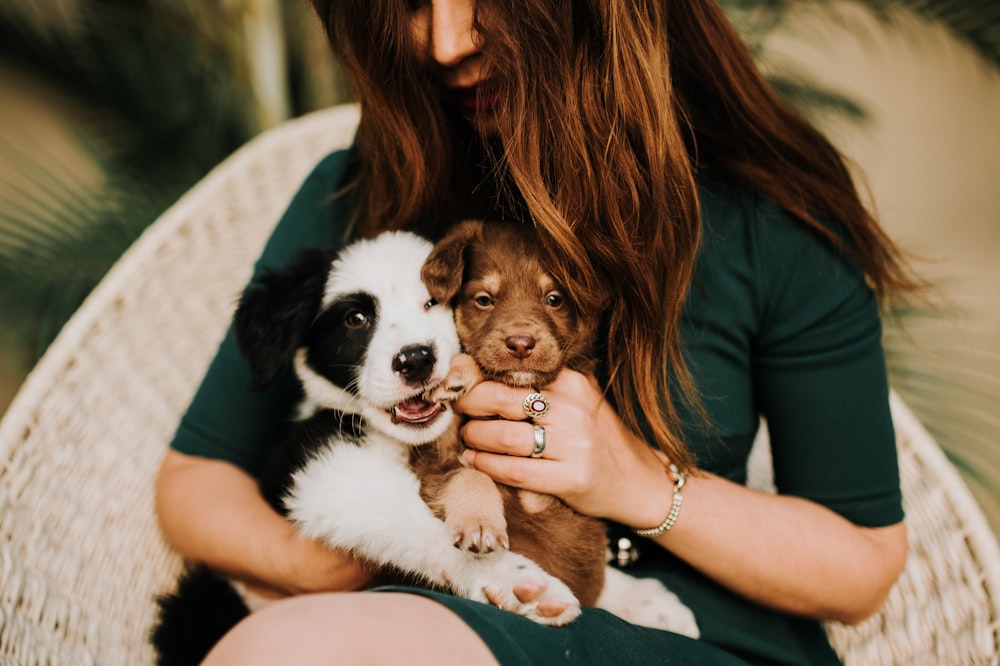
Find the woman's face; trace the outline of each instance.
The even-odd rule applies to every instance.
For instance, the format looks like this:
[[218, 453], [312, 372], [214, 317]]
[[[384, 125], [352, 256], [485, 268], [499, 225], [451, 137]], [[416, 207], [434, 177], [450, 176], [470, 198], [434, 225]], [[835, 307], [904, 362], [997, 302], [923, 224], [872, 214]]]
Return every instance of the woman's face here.
[[417, 49], [417, 57], [425, 64], [437, 69], [449, 102], [454, 103], [463, 115], [480, 123], [488, 119], [499, 100], [491, 88], [482, 53], [485, 45], [483, 38], [474, 25], [475, 0], [416, 0], [412, 5], [410, 23]]

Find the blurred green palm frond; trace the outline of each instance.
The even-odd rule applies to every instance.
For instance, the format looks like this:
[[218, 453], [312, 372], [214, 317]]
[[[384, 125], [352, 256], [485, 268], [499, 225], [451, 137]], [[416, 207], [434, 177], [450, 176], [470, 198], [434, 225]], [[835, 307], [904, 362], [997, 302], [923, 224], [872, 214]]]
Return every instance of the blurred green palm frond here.
[[792, 9], [806, 7], [831, 10], [830, 17], [835, 18], [837, 9], [846, 5], [857, 5], [870, 11], [891, 24], [900, 11], [908, 12], [946, 28], [961, 41], [970, 45], [986, 60], [1000, 68], [1000, 4], [994, 0], [737, 0], [720, 0], [720, 4], [726, 9], [734, 23], [751, 45], [760, 53], [764, 39], [775, 30], [784, 25], [787, 16]]
[[[969, 44], [985, 59], [995, 65], [1000, 66], [1000, 4], [994, 0], [866, 0], [864, 4], [891, 22], [894, 10], [901, 8], [908, 10], [930, 21], [946, 27], [961, 40]], [[818, 0], [828, 2], [832, 0]]]
[[31, 356], [39, 356], [64, 322], [141, 230], [169, 202], [161, 191], [124, 175], [95, 149], [91, 156], [103, 175], [100, 188], [81, 178], [55, 160], [39, 162], [2, 144], [0, 156], [10, 157], [31, 170], [30, 177], [42, 186], [30, 191], [21, 189], [7, 198], [0, 214], [0, 284], [6, 285], [0, 292], [0, 306], [8, 326], [13, 322], [33, 322], [33, 326], [8, 331], [21, 346], [30, 345]]
[[[785, 26], [792, 11], [805, 8], [823, 10], [830, 21], [840, 21], [839, 10], [850, 5], [864, 7], [888, 25], [894, 25], [899, 17], [908, 13], [946, 28], [960, 41], [969, 45], [991, 66], [1000, 68], [1000, 2], [994, 0], [803, 0], [719, 0], [755, 55], [766, 65], [767, 38]], [[779, 93], [810, 117], [833, 113], [859, 122], [868, 120], [867, 110], [849, 95], [839, 91], [829, 89], [798, 71], [793, 72], [765, 67], [769, 81]]]
[[227, 3], [192, 0], [140, 0], [124, 3], [108, 0], [49, 0], [21, 5], [0, 6], [0, 97], [16, 102], [0, 108], [0, 339], [12, 350], [29, 349], [29, 359], [38, 358], [69, 316], [138, 234], [208, 170], [259, 131], [291, 115], [339, 100], [332, 68], [315, 68], [330, 77], [326, 82], [309, 72], [293, 75], [288, 70], [293, 59], [304, 66], [304, 53], [322, 41], [304, 6], [288, 10], [280, 1]]

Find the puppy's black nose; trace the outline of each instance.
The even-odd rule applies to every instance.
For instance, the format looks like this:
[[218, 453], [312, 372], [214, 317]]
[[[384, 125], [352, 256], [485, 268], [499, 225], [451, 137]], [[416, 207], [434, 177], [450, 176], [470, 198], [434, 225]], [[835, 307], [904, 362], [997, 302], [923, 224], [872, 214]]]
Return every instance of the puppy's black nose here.
[[510, 353], [517, 358], [524, 359], [531, 355], [537, 340], [531, 336], [525, 335], [513, 335], [506, 338], [505, 343]]
[[436, 360], [435, 353], [432, 347], [425, 345], [410, 345], [402, 348], [392, 360], [392, 370], [401, 375], [408, 384], [418, 384], [426, 380], [432, 373]]

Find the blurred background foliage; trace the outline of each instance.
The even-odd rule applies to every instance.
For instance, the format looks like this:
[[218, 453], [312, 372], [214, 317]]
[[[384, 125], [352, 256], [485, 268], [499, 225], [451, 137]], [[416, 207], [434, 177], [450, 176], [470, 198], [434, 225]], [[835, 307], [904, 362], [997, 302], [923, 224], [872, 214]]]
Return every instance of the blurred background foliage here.
[[[0, 253], [0, 372], [8, 379], [0, 392], [0, 414], [20, 381], [84, 298], [143, 229], [195, 182], [245, 141], [282, 120], [352, 98], [328, 51], [325, 38], [306, 1], [269, 0], [0, 0]], [[893, 381], [927, 424], [982, 498], [1000, 496], [1000, 379], [997, 320], [958, 306], [908, 314], [906, 334], [890, 327], [885, 338]], [[796, 12], [806, 5], [824, 14], [819, 24], [850, 32], [853, 28], [844, 6], [860, 6], [883, 27], [905, 31], [913, 16], [942, 30], [969, 49], [993, 74], [1000, 70], [1000, 3], [995, 0], [871, 0], [849, 3], [824, 0], [723, 0], [723, 5], [759, 59], [776, 88], [809, 115], [861, 125], [878, 121], [862, 101], [786, 62], [778, 66], [770, 56], [775, 36], [787, 32]], [[963, 318], [980, 332], [957, 342], [951, 322]], [[992, 302], [985, 311], [997, 314], [1000, 303]], [[996, 529], [1000, 524], [998, 512], [989, 515]]]
[[348, 99], [347, 91], [336, 75], [324, 39], [304, 2], [205, 0], [36, 0], [27, 3], [11, 0], [0, 5], [0, 202], [0, 310], [3, 314], [2, 335], [10, 360], [29, 364], [36, 360], [80, 302], [138, 234], [202, 175], [256, 133], [288, 117]]

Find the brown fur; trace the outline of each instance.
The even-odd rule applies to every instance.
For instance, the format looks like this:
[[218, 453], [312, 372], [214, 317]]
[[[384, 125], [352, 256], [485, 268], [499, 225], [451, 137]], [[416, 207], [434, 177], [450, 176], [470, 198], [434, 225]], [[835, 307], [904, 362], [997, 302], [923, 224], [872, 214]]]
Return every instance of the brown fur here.
[[[593, 367], [592, 351], [598, 322], [584, 318], [545, 268], [544, 259], [530, 227], [515, 224], [468, 221], [455, 226], [436, 247], [424, 265], [423, 278], [432, 296], [440, 302], [455, 302], [457, 327], [466, 355], [458, 357], [438, 399], [451, 398], [463, 394], [483, 378], [535, 390], [551, 382], [563, 366], [589, 372]], [[530, 558], [567, 584], [584, 606], [594, 606], [603, 587], [606, 540], [603, 522], [578, 514], [558, 499], [495, 484], [485, 474], [459, 466], [460, 444], [457, 437], [414, 459], [414, 465], [422, 479], [425, 498], [451, 529], [457, 545], [477, 553], [505, 547]]]

